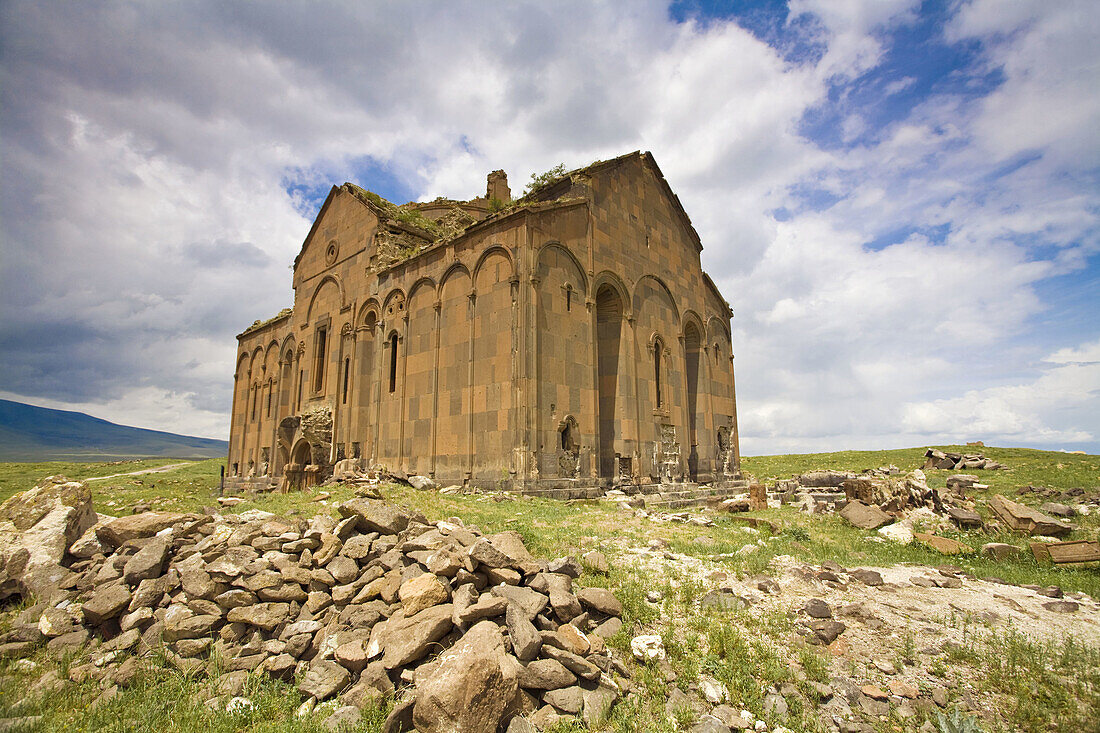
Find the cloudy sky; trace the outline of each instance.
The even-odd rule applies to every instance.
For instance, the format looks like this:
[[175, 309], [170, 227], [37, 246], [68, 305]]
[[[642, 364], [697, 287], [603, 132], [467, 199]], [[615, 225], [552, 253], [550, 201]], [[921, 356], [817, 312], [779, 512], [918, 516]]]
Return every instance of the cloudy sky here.
[[169, 3], [3, 2], [0, 16], [0, 396], [175, 432], [226, 438], [236, 333], [291, 303], [290, 265], [329, 186], [351, 179], [395, 201], [479, 195], [488, 170], [506, 168], [513, 188], [559, 162], [572, 167], [637, 149], [652, 151], [703, 237], [703, 264], [732, 304], [742, 445], [746, 454], [893, 447], [982, 439], [989, 444], [1100, 451], [1100, 6], [1094, 1], [804, 0], [748, 2], [314, 3], [229, 3], [218, 0]]

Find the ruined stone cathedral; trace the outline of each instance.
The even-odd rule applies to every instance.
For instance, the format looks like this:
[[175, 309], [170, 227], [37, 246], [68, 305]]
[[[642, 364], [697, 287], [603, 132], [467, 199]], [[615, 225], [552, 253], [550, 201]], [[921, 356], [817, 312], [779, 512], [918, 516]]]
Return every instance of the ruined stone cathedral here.
[[310, 486], [325, 479], [339, 460], [356, 459], [360, 467], [431, 476], [438, 482], [562, 496], [591, 496], [608, 488], [691, 482], [717, 484], [740, 477], [731, 329], [732, 310], [699, 264], [702, 242], [650, 153], [635, 152], [551, 178], [520, 199], [512, 200], [504, 171], [490, 172], [485, 198], [396, 205], [351, 183], [331, 188], [293, 265], [294, 306], [239, 334], [229, 453], [229, 484], [259, 488]]

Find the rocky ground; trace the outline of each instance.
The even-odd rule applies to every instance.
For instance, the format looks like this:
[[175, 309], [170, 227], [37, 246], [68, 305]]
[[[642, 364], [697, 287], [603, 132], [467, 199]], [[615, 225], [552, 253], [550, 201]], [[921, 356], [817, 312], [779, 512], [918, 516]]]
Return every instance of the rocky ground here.
[[[877, 731], [940, 730], [941, 715], [970, 730], [1100, 730], [1100, 614], [1089, 569], [1048, 568], [1034, 562], [1022, 543], [967, 494], [894, 469], [870, 475], [804, 475], [795, 488], [781, 481], [758, 499], [772, 505], [749, 516], [711, 507], [665, 513], [643, 510], [626, 500], [568, 503], [495, 494], [399, 487], [333, 483], [301, 496], [213, 497], [201, 512], [159, 511], [157, 498], [142, 500], [117, 518], [97, 514], [87, 484], [54, 478], [0, 506], [0, 713], [0, 730], [127, 730], [144, 725], [170, 730], [550, 731]], [[1094, 490], [1030, 491], [1023, 497], [1072, 503], [1078, 536], [1093, 536]], [[888, 515], [886, 527], [859, 529], [840, 516], [846, 480], [868, 505]], [[974, 546], [970, 554], [944, 556], [919, 538], [928, 531]], [[982, 528], [960, 528], [937, 502], [984, 513]], [[115, 494], [103, 506], [120, 506]]]
[[[383, 731], [525, 731], [572, 715], [594, 727], [605, 722], [629, 672], [602, 640], [621, 629], [622, 606], [613, 593], [600, 587], [573, 589], [584, 568], [575, 557], [535, 560], [515, 531], [485, 536], [457, 518], [430, 524], [423, 516], [369, 495], [339, 505], [340, 521], [324, 513], [309, 520], [287, 520], [259, 510], [230, 515], [147, 512], [116, 518], [95, 515], [86, 485], [53, 476], [1, 506], [0, 515], [10, 521], [2, 565], [4, 593], [30, 599], [0, 639], [0, 659], [25, 659], [44, 647], [46, 655], [69, 660], [67, 680], [54, 675], [57, 686], [94, 680], [103, 690], [93, 705], [103, 704], [161, 660], [187, 674], [224, 672], [206, 705], [230, 709], [250, 703], [238, 694], [251, 674], [294, 683], [304, 699], [299, 713], [307, 716], [316, 704], [335, 698], [338, 705], [325, 724], [333, 730], [358, 724], [363, 707], [377, 708], [387, 697], [395, 700]], [[40, 545], [47, 533], [55, 539], [47, 552]], [[589, 557], [604, 568], [607, 561], [597, 554]]]
[[[789, 631], [776, 639], [780, 659], [794, 670], [794, 681], [765, 689], [765, 710], [786, 712], [794, 702], [835, 731], [873, 731], [889, 721], [915, 721], [947, 706], [949, 698], [958, 698], [973, 712], [998, 702], [977, 693], [972, 682], [952, 658], [966, 653], [977, 633], [993, 639], [1019, 634], [1040, 647], [1059, 646], [1067, 637], [1093, 649], [1100, 649], [1100, 603], [1083, 593], [1064, 594], [1059, 587], [1015, 586], [996, 578], [976, 578], [951, 565], [844, 568], [833, 562], [811, 567], [785, 555], [775, 558], [773, 573], [736, 578], [718, 564], [667, 550], [667, 543], [655, 542], [646, 547], [623, 547], [617, 558], [667, 585], [669, 590], [650, 592], [649, 601], [662, 612], [654, 628], [670, 626], [684, 634], [694, 614], [665, 599], [684, 586], [696, 587], [698, 611], [714, 609], [739, 612], [724, 618], [748, 635], [764, 620], [777, 617], [788, 621]], [[670, 714], [678, 704], [703, 717], [692, 731], [763, 729], [749, 711], [738, 711], [725, 704], [732, 696], [719, 682], [704, 675], [689, 684], [689, 694], [670, 697]], [[637, 656], [650, 656], [671, 683], [680, 677], [664, 657], [662, 643], [656, 640]], [[798, 651], [808, 646], [822, 649], [823, 665], [815, 680], [808, 677]], [[927, 722], [918, 727], [931, 731], [937, 728]], [[996, 718], [996, 709], [988, 709], [988, 717]], [[752, 553], [758, 545], [746, 544]]]

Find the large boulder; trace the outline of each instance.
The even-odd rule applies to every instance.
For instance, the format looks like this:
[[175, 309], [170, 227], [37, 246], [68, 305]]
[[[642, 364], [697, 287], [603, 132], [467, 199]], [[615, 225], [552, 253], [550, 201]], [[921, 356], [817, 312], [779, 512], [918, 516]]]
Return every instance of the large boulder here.
[[290, 604], [283, 602], [267, 602], [230, 609], [227, 616], [229, 623], [244, 623], [270, 632], [277, 626], [288, 619], [290, 612]]
[[387, 670], [405, 666], [424, 657], [438, 640], [443, 638], [453, 627], [452, 617], [453, 605], [448, 603], [430, 607], [407, 619], [401, 611], [384, 621], [375, 624], [372, 629], [366, 652], [370, 660], [382, 654], [382, 663]]
[[841, 486], [845, 480], [854, 478], [854, 474], [847, 472], [831, 470], [818, 470], [808, 472], [803, 474], [798, 477], [799, 484], [804, 487], [819, 488], [837, 488]]
[[187, 518], [185, 514], [169, 512], [143, 512], [143, 513], [120, 517], [110, 521], [96, 530], [97, 537], [107, 546], [112, 548], [117, 547], [130, 540], [147, 538], [155, 535], [159, 532]]
[[399, 589], [399, 597], [402, 603], [406, 616], [411, 616], [426, 608], [447, 602], [450, 597], [450, 592], [447, 586], [442, 583], [437, 576], [431, 573], [426, 573], [403, 582]]
[[124, 567], [124, 579], [128, 584], [136, 585], [143, 580], [159, 577], [162, 573], [169, 554], [169, 544], [167, 539], [163, 537], [155, 537], [127, 561]]
[[85, 623], [91, 626], [97, 626], [121, 615], [123, 611], [127, 609], [132, 599], [132, 594], [124, 585], [115, 585], [102, 588], [94, 592], [89, 600], [83, 604], [82, 610]]
[[839, 514], [857, 528], [872, 530], [893, 522], [894, 518], [876, 506], [864, 504], [860, 501], [856, 500], [848, 502]]
[[622, 613], [622, 604], [610, 590], [603, 588], [592, 587], [580, 589], [576, 594], [579, 601], [586, 607], [610, 616], [621, 617]]
[[397, 534], [407, 527], [411, 517], [399, 508], [381, 500], [366, 498], [355, 498], [341, 504], [338, 508], [342, 517], [357, 517], [359, 530], [365, 532], [377, 531], [382, 534]]
[[67, 574], [61, 566], [67, 550], [96, 520], [90, 493], [85, 483], [69, 481], [64, 476], [51, 476], [42, 480], [32, 489], [12, 496], [0, 506], [0, 557], [7, 558], [26, 554], [25, 561], [21, 556], [18, 563], [8, 563], [6, 572], [22, 594], [45, 595], [54, 589], [56, 581]]
[[499, 627], [491, 621], [483, 621], [474, 626], [449, 650], [441, 655], [438, 667], [419, 687], [413, 712], [413, 722], [417, 729], [426, 733], [495, 733], [518, 690], [516, 668], [505, 660], [504, 641]]
[[343, 689], [351, 681], [351, 676], [345, 668], [330, 660], [314, 660], [305, 673], [299, 685], [299, 689], [304, 693], [319, 701], [323, 701]]

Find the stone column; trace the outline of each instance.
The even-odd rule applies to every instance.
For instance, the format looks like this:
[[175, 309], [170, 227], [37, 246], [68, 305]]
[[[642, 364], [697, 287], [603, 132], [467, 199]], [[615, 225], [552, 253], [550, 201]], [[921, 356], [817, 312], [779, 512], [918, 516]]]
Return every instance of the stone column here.
[[735, 378], [734, 361], [734, 357], [731, 352], [729, 359], [730, 365], [729, 373], [730, 377], [732, 408], [731, 443], [731, 449], [733, 452], [733, 469], [735, 476], [739, 478], [741, 473], [741, 460], [739, 440]]
[[370, 417], [370, 402], [373, 383], [378, 379], [371, 379], [371, 363], [368, 348], [377, 348], [377, 341], [373, 330], [364, 325], [356, 327], [356, 369], [357, 378], [354, 383], [355, 407], [352, 430], [359, 439], [361, 460], [371, 455], [370, 438], [373, 432]]
[[699, 372], [700, 383], [705, 379], [706, 408], [704, 412], [703, 431], [703, 438], [699, 440], [699, 445], [705, 449], [700, 451], [700, 461], [707, 461], [710, 470], [705, 472], [700, 468], [700, 479], [712, 481], [717, 478], [716, 473], [716, 433], [714, 409], [714, 400], [711, 373], [711, 358], [707, 346], [701, 343], [700, 361], [706, 363], [704, 368], [701, 364]]
[[632, 311], [625, 318], [629, 328], [630, 340], [629, 357], [630, 371], [630, 382], [633, 386], [634, 419], [633, 440], [634, 447], [631, 453], [631, 478], [641, 476], [641, 470], [639, 465], [641, 457], [641, 443], [642, 409], [641, 402], [640, 377], [638, 365], [637, 323]]
[[539, 293], [540, 278], [533, 273], [529, 279], [530, 287], [528, 291], [530, 300], [528, 304], [527, 332], [530, 340], [527, 357], [527, 369], [526, 380], [527, 400], [525, 461], [526, 465], [525, 477], [528, 482], [537, 481], [539, 476], [538, 448], [541, 437], [541, 413], [540, 409], [541, 377], [539, 371], [541, 340], [538, 325]]
[[381, 405], [383, 392], [382, 387], [386, 375], [384, 371], [385, 360], [389, 347], [389, 340], [387, 334], [388, 323], [380, 320], [376, 326], [377, 333], [381, 338], [376, 339], [378, 342], [376, 368], [377, 377], [373, 391], [375, 415], [372, 439], [372, 462], [377, 461], [380, 453], [382, 432], [381, 415]]
[[510, 463], [510, 472], [514, 487], [515, 481], [524, 475], [521, 468], [524, 464], [521, 457], [522, 440], [519, 434], [522, 426], [521, 401], [522, 394], [521, 377], [521, 358], [524, 353], [525, 343], [522, 337], [524, 332], [520, 327], [520, 281], [517, 274], [510, 279], [511, 313], [511, 342], [512, 352], [510, 361], [512, 392], [512, 418], [510, 427], [512, 456]]
[[[590, 325], [589, 351], [592, 380], [589, 392], [589, 411], [591, 423], [594, 427], [591, 436], [593, 443], [590, 453], [589, 468], [589, 478], [597, 480], [600, 476], [600, 466], [602, 459], [601, 450], [600, 415], [599, 398], [600, 382], [598, 348], [598, 316], [596, 310], [595, 287], [593, 284], [592, 291], [584, 302], [589, 315]], [[592, 283], [592, 274], [590, 270], [589, 277]]]
[[269, 471], [273, 480], [278, 475], [276, 471], [281, 471], [283, 467], [279, 465], [279, 447], [278, 429], [281, 418], [281, 408], [280, 399], [281, 395], [284, 363], [280, 346], [280, 356], [276, 363], [276, 374], [272, 384], [272, 398], [274, 406], [272, 416], [271, 434], [272, 438], [271, 449], [272, 453]]
[[474, 412], [473, 397], [474, 361], [475, 350], [474, 346], [475, 324], [474, 320], [476, 299], [477, 297], [476, 290], [472, 290], [468, 296], [467, 307], [467, 320], [469, 325], [468, 336], [468, 363], [466, 393], [467, 391], [467, 484], [469, 485], [472, 481], [474, 466], [474, 441], [473, 437], [474, 421], [473, 416]]

